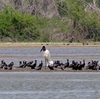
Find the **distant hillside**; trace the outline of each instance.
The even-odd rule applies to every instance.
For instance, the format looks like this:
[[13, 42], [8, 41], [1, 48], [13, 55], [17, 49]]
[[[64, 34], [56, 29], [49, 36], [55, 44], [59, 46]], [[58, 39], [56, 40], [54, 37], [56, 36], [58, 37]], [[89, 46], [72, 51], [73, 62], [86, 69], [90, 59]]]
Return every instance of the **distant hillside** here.
[[37, 14], [39, 14], [43, 16], [43, 17], [47, 17], [52, 18], [50, 17], [58, 16], [57, 6], [56, 5], [54, 0], [0, 0], [0, 6], [1, 10], [5, 5], [7, 5], [11, 6], [17, 10], [22, 12], [31, 14], [32, 15], [36, 13]]
[[95, 41], [100, 41], [100, 0], [0, 0], [0, 41], [5, 41], [16, 42], [21, 41], [28, 42], [26, 41], [38, 42], [36, 41], [45, 42], [52, 42], [50, 41], [57, 42], [76, 42]]

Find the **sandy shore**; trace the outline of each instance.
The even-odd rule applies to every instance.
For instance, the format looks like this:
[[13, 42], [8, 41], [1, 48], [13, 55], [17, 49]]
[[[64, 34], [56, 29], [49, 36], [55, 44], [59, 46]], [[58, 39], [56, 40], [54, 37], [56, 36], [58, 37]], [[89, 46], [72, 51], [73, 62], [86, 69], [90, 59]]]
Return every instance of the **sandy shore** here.
[[96, 42], [98, 43], [94, 42], [82, 45], [84, 44], [82, 43], [39, 43], [41, 42], [37, 43], [39, 42], [35, 43], [30, 42], [24, 43], [15, 43], [7, 42], [5, 43], [0, 43], [0, 48], [7, 48], [12, 47], [12, 48], [16, 47], [14, 48], [19, 47], [23, 47], [21, 48], [26, 47], [40, 47], [44, 45], [50, 47], [81, 47], [79, 46], [84, 47], [96, 47], [100, 46], [100, 42]]
[[[89, 43], [88, 45], [84, 45], [81, 43], [72, 43], [68, 45], [68, 43], [12, 43], [9, 42], [5, 43], [0, 43], [0, 48], [14, 48], [19, 47], [17, 48], [30, 47], [40, 47], [44, 45], [50, 47], [81, 47], [79, 46], [84, 47], [96, 47], [100, 46], [100, 43]], [[58, 71], [63, 72], [99, 72], [99, 70], [95, 71], [97, 70], [86, 70], [85, 68], [82, 70], [72, 70], [71, 68], [67, 68], [63, 70], [62, 70], [59, 68], [60, 69], [50, 70], [47, 66], [46, 70], [44, 66], [43, 67], [41, 70], [32, 69], [28, 67], [24, 68], [17, 68], [17, 66], [14, 66], [12, 70], [8, 70], [0, 69], [0, 72], [39, 72], [37, 71], [41, 72], [39, 71], [44, 72], [60, 72]]]
[[86, 70], [86, 68], [84, 68], [81, 70], [72, 70], [72, 68], [66, 68], [63, 70], [59, 69], [61, 68], [55, 68], [54, 70], [50, 70], [47, 66], [45, 70], [45, 66], [43, 66], [41, 70], [32, 69], [29, 67], [23, 68], [19, 68], [16, 66], [15, 66], [11, 69], [13, 70], [8, 70], [0, 69], [0, 72], [100, 72], [100, 70], [89, 70], [91, 69]]

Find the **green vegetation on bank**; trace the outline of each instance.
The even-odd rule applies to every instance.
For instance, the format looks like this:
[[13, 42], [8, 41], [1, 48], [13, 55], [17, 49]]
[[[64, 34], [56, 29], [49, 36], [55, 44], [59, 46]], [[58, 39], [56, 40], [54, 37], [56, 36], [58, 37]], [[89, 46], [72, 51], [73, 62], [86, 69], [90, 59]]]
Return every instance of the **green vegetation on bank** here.
[[11, 40], [12, 41], [13, 39], [14, 43], [16, 41], [35, 41], [39, 39], [40, 33], [40, 27], [41, 29], [44, 25], [45, 27], [46, 22], [47, 21], [37, 15], [32, 16], [28, 14], [24, 14], [20, 13], [16, 10], [12, 9], [14, 8], [8, 7], [6, 6], [3, 11], [0, 11], [0, 40], [5, 41], [7, 38], [7, 40]]
[[100, 0], [62, 0], [62, 3], [61, 0], [58, 1], [60, 2], [57, 2], [59, 6], [57, 7], [60, 9], [58, 9], [62, 17], [64, 16], [65, 18], [65, 16], [69, 18], [70, 20], [71, 18], [72, 23], [71, 27], [72, 31], [71, 32], [73, 36], [72, 37], [72, 38], [76, 37], [77, 41], [79, 38], [81, 42], [82, 39], [88, 40], [89, 39], [93, 41], [100, 41], [100, 7], [99, 9], [100, 5]]
[[[32, 15], [25, 13], [20, 12], [9, 6], [5, 6], [3, 10], [0, 11], [0, 39], [1, 43], [3, 41], [8, 42], [6, 41], [17, 42], [49, 42], [58, 41], [63, 42], [73, 40], [76, 42], [78, 41], [79, 42], [87, 40], [96, 41], [100, 41], [100, 1], [98, 0], [55, 0], [55, 2], [57, 6], [59, 14], [59, 15], [60, 16], [51, 18], [46, 18], [36, 14]], [[94, 2], [92, 1], [96, 1], [96, 7], [94, 4], [93, 9], [88, 7], [88, 8], [86, 7], [90, 4]], [[62, 36], [59, 36], [60, 35]]]
[[63, 34], [66, 30], [66, 25], [65, 27], [66, 22], [64, 21], [61, 20], [63, 19], [56, 17], [58, 18], [46, 19], [48, 18], [43, 18], [43, 17], [36, 14], [34, 15], [32, 15], [25, 13], [24, 14], [19, 12], [11, 7], [7, 6], [5, 6], [4, 10], [1, 10], [0, 13], [0, 41], [12, 41], [14, 42], [21, 41], [25, 42], [30, 41], [38, 42], [36, 41], [42, 42], [40, 41], [47, 42], [48, 42], [52, 40], [52, 36], [50, 35], [54, 35], [51, 33], [58, 32], [63, 32]]

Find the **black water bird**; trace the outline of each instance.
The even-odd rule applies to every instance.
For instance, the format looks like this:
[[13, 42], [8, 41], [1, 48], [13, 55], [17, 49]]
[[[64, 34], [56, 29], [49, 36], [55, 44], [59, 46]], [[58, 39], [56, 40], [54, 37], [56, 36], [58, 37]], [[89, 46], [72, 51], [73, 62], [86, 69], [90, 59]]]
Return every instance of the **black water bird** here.
[[41, 70], [43, 66], [43, 62], [41, 60], [41, 62], [38, 66], [36, 70]]
[[7, 64], [8, 63], [4, 62], [4, 69], [7, 70], [8, 68]]
[[27, 61], [24, 60], [23, 62], [21, 61], [19, 61], [19, 65], [18, 68], [25, 68], [27, 65]]
[[1, 70], [4, 66], [4, 60], [2, 60], [0, 66]]
[[98, 70], [98, 61], [93, 61], [93, 59], [90, 63], [89, 61], [86, 69], [97, 70]]
[[64, 64], [58, 60], [54, 62], [53, 67], [55, 68], [60, 67], [62, 71], [63, 69], [64, 71]]
[[54, 65], [53, 61], [50, 61], [48, 65], [48, 67], [50, 70], [54, 70], [54, 66], [52, 65]]
[[64, 65], [64, 69], [67, 67], [69, 67], [69, 59], [67, 59], [67, 61]]
[[30, 65], [31, 69], [35, 69], [35, 68], [37, 65], [37, 60], [35, 60], [35, 63]]
[[11, 70], [12, 70], [13, 65], [14, 67], [14, 62], [10, 62], [12, 63], [8, 64], [8, 69]]

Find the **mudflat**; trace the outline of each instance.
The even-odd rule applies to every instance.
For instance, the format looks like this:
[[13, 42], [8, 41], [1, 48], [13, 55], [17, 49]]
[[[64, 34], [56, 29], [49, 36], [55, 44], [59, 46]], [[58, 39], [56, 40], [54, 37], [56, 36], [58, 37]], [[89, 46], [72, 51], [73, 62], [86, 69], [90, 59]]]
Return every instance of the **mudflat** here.
[[53, 69], [55, 70], [50, 70], [47, 66], [46, 69], [44, 65], [41, 70], [37, 70], [37, 66], [35, 69], [31, 69], [30, 67], [20, 68], [17, 66], [13, 66], [12, 70], [10, 70], [0, 69], [0, 72], [100, 72], [100, 70], [94, 70], [86, 69], [86, 67], [85, 67], [81, 70], [72, 70], [72, 68], [65, 68], [63, 71], [60, 67]]
[[38, 42], [40, 43], [36, 42], [37, 43], [33, 42], [35, 43], [31, 42], [28, 42], [24, 43], [26, 42], [22, 43], [24, 42], [19, 43], [15, 43], [14, 41], [14, 43], [8, 42], [4, 43], [0, 43], [0, 48], [4, 48], [2, 47], [6, 48], [13, 47], [13, 48], [16, 47], [39, 47], [43, 45], [51, 47], [55, 47], [53, 46], [58, 47], [63, 47], [61, 46], [66, 47], [66, 46], [69, 47], [67, 46], [72, 47], [81, 47], [79, 46], [84, 47], [93, 47], [91, 46], [96, 47], [100, 46], [100, 43], [99, 42], [95, 43], [91, 42], [93, 43], [84, 44], [83, 46], [83, 43], [42, 43]]
[[[49, 47], [55, 47], [55, 46], [60, 48], [61, 47], [93, 47], [91, 46], [96, 47], [100, 46], [100, 44], [98, 43], [94, 43], [96, 44], [92, 43], [87, 45], [82, 45], [82, 43], [73, 43], [69, 44], [65, 43], [11, 43], [7, 42], [9, 43], [0, 43], [0, 48], [22, 48], [26, 47], [24, 48], [33, 47], [39, 47], [39, 48], [44, 45], [45, 45]], [[81, 70], [72, 70], [72, 68], [66, 68], [63, 70], [60, 69], [62, 68], [55, 68], [54, 70], [50, 70], [47, 66], [45, 70], [45, 66], [42, 66], [44, 67], [40, 70], [32, 69], [30, 67], [22, 68], [18, 68], [18, 66], [15, 66], [11, 69], [13, 70], [8, 70], [0, 69], [0, 72], [41, 72], [39, 71], [44, 72], [60, 72], [58, 71], [63, 72], [99, 72], [100, 70], [92, 70], [86, 69], [86, 67]], [[18, 57], [17, 55], [17, 58], [21, 57], [22, 58], [23, 58], [24, 60], [25, 56], [20, 56]], [[0, 58], [2, 58], [9, 57], [5, 55]], [[10, 56], [14, 58], [16, 57], [14, 56]], [[69, 56], [67, 55], [67, 57], [71, 57]], [[36, 58], [38, 58], [37, 56]]]

